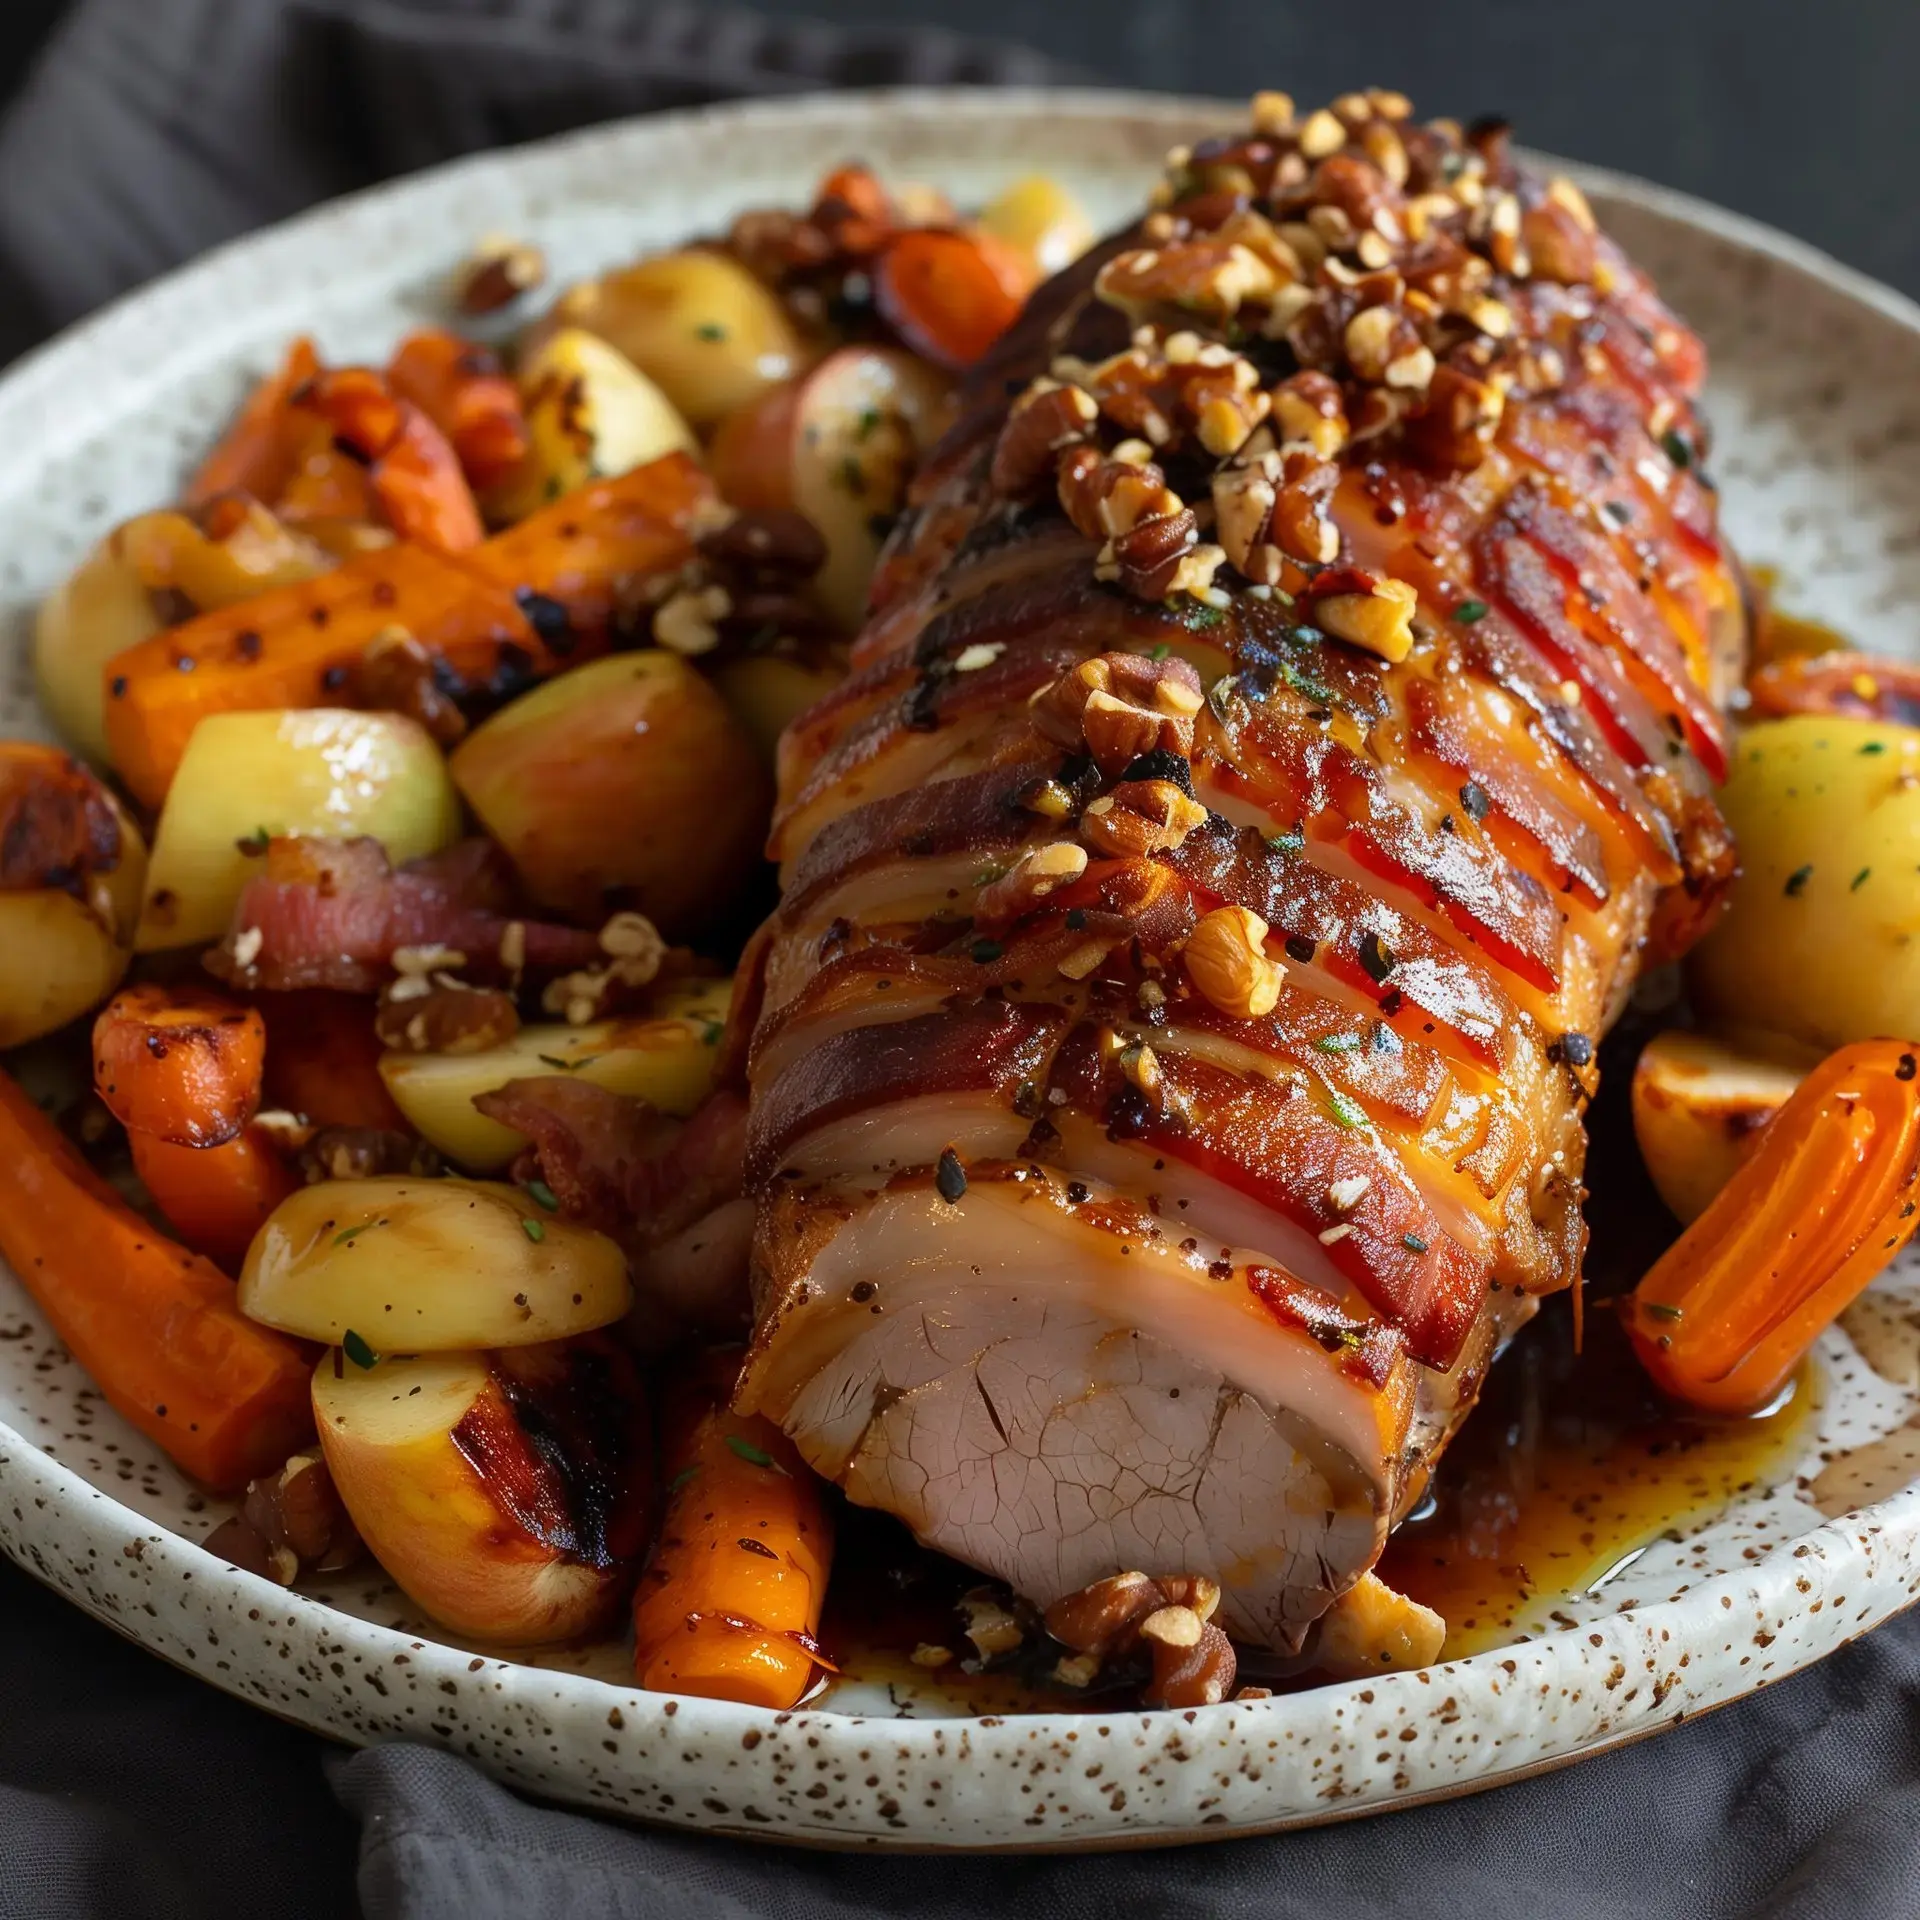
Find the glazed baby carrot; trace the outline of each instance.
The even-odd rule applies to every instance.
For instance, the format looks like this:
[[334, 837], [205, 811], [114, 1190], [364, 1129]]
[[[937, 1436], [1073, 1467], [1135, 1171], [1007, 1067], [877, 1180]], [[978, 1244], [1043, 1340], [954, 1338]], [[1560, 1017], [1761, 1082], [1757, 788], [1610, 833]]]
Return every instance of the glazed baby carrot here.
[[363, 463], [380, 516], [398, 537], [450, 553], [478, 546], [485, 535], [467, 478], [447, 437], [422, 410], [396, 394], [384, 376], [368, 368], [323, 371], [295, 392], [293, 406], [324, 421], [335, 445]]
[[294, 454], [289, 405], [292, 394], [321, 371], [313, 341], [303, 336], [294, 341], [281, 368], [258, 384], [227, 431], [190, 480], [183, 496], [184, 504], [195, 508], [223, 492], [242, 491], [268, 503], [276, 499], [285, 483]]
[[151, 1134], [130, 1132], [128, 1137], [134, 1168], [163, 1215], [186, 1244], [228, 1272], [236, 1273], [256, 1232], [279, 1203], [303, 1183], [262, 1129], [250, 1125], [221, 1145], [204, 1148], [178, 1145]]
[[351, 703], [354, 670], [369, 644], [391, 628], [403, 628], [464, 683], [477, 686], [542, 677], [605, 649], [619, 594], [632, 583], [683, 564], [691, 549], [690, 523], [714, 498], [711, 481], [691, 459], [677, 453], [613, 480], [582, 488], [475, 550], [451, 556], [408, 541], [354, 556], [328, 572], [186, 622], [115, 654], [103, 669], [106, 735], [110, 759], [128, 788], [146, 804], [158, 807], [197, 721], [208, 713]]
[[420, 410], [451, 443], [473, 488], [482, 493], [504, 481], [526, 457], [531, 442], [518, 390], [490, 351], [445, 329], [422, 329], [406, 337], [390, 363], [386, 374], [393, 391]]
[[234, 1306], [232, 1283], [209, 1262], [156, 1232], [88, 1164], [10, 1077], [0, 1071], [0, 1251], [107, 1401], [191, 1476], [224, 1491], [281, 1466], [312, 1434], [308, 1362], [294, 1342], [246, 1320]]
[[816, 1639], [831, 1559], [831, 1527], [816, 1480], [782, 1432], [763, 1418], [739, 1415], [695, 1389], [668, 1406], [663, 1450], [670, 1494], [663, 1524], [634, 1602], [635, 1674], [645, 1688], [786, 1710], [806, 1693], [821, 1662]]
[[896, 234], [877, 257], [873, 279], [876, 308], [909, 348], [944, 368], [959, 371], [976, 363], [1013, 322], [1035, 281], [1032, 269], [1007, 244], [981, 232], [926, 228]]
[[95, 1021], [92, 1045], [95, 1086], [107, 1108], [129, 1129], [188, 1149], [217, 1147], [235, 1138], [260, 1106], [266, 1031], [259, 1012], [209, 990], [144, 984], [123, 989], [101, 1011]]
[[1710, 1205], [1639, 1283], [1626, 1309], [1626, 1323], [1639, 1357], [1662, 1388], [1682, 1400], [1725, 1414], [1760, 1410], [1778, 1393], [1815, 1339], [1907, 1243], [1920, 1219], [1920, 1049], [1910, 1042], [1882, 1039], [1845, 1046], [1814, 1068], [1769, 1122], [1752, 1152]]

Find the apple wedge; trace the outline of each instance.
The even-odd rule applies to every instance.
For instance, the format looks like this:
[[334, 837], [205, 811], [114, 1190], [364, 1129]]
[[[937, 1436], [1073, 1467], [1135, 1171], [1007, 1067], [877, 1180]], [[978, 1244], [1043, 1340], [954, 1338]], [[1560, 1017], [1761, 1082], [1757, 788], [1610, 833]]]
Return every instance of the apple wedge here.
[[576, 1026], [542, 1024], [522, 1027], [506, 1046], [466, 1055], [388, 1051], [379, 1062], [382, 1079], [410, 1125], [456, 1164], [477, 1173], [505, 1168], [526, 1143], [525, 1136], [476, 1111], [472, 1101], [517, 1079], [563, 1072], [619, 1093], [636, 1096], [675, 1118], [691, 1114], [711, 1088], [713, 1063], [731, 995], [731, 981], [695, 981], [661, 991], [647, 1017], [607, 1020]]
[[624, 1253], [609, 1237], [557, 1217], [525, 1190], [504, 1184], [452, 1179], [378, 1178], [321, 1182], [301, 1189], [277, 1206], [251, 1244], [239, 1281], [238, 1305], [253, 1320], [308, 1339], [384, 1352], [438, 1352], [473, 1347], [507, 1348], [543, 1343], [607, 1326], [624, 1315], [632, 1299]]
[[454, 1633], [508, 1647], [581, 1637], [607, 1627], [622, 1604], [645, 1534], [650, 1468], [646, 1408], [630, 1363], [611, 1342], [582, 1342], [503, 1356], [473, 1350], [358, 1361], [337, 1350], [323, 1356], [312, 1378], [313, 1409], [324, 1457], [340, 1499], [370, 1551], [415, 1604]]
[[1656, 1035], [1641, 1052], [1630, 1091], [1634, 1128], [1642, 1157], [1663, 1200], [1681, 1222], [1690, 1223], [1705, 1210], [1749, 1152], [1761, 1129], [1796, 1088], [1806, 1068], [1695, 1032], [1670, 1029]]
[[710, 447], [711, 467], [723, 497], [745, 510], [793, 509], [809, 520], [827, 544], [827, 557], [811, 588], [823, 610], [848, 632], [858, 626], [886, 528], [903, 503], [915, 460], [932, 446], [947, 422], [951, 383], [921, 360], [899, 349], [858, 345], [833, 352], [812, 369], [754, 399], [724, 422]]

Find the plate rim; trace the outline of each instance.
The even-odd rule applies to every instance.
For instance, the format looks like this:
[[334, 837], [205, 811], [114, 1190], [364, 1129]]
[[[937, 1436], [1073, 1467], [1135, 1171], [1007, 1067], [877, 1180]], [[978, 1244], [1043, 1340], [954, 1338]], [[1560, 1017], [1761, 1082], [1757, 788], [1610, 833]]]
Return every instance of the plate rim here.
[[[29, 424], [50, 391], [246, 255], [301, 254], [350, 216], [459, 189], [495, 172], [526, 174], [648, 133], [668, 141], [694, 129], [830, 123], [852, 112], [966, 122], [1042, 112], [1057, 119], [1165, 126], [1169, 139], [1244, 112], [1238, 101], [1101, 88], [912, 87], [814, 93], [726, 103], [617, 119], [509, 149], [476, 153], [339, 197], [222, 244], [73, 323], [0, 373], [0, 435]], [[152, 1574], [189, 1579], [212, 1563], [242, 1601], [334, 1641], [365, 1640], [383, 1659], [402, 1649], [428, 1668], [435, 1654], [466, 1663], [468, 1652], [349, 1614], [208, 1557], [198, 1543], [141, 1514], [0, 1419], [0, 1491], [25, 1469], [45, 1481], [74, 1532], [50, 1567], [37, 1546], [0, 1523], [0, 1551], [85, 1611], [193, 1676], [278, 1713], [232, 1680], [174, 1658], [84, 1591], [85, 1560], [140, 1549]], [[1283, 1830], [1468, 1793], [1608, 1750], [1796, 1672], [1911, 1604], [1920, 1585], [1918, 1564], [1903, 1595], [1885, 1594], [1835, 1639], [1826, 1626], [1759, 1685], [1733, 1681], [1703, 1692], [1681, 1681], [1606, 1734], [1538, 1748], [1511, 1767], [1468, 1773], [1422, 1794], [1383, 1793], [1354, 1803], [1217, 1827], [1102, 1821], [1094, 1829], [997, 1847], [859, 1830], [796, 1830], [785, 1817], [757, 1829], [701, 1820], [707, 1830], [803, 1844], [974, 1852], [1163, 1845]], [[1899, 1547], [1912, 1560], [1920, 1543], [1920, 1479], [1890, 1496], [1781, 1542], [1740, 1571], [1715, 1575], [1666, 1600], [1596, 1623], [1540, 1635], [1519, 1645], [1598, 1678], [1603, 1663], [1638, 1657], [1656, 1633], [1680, 1636], [1715, 1609], [1757, 1600], [1786, 1561], [1804, 1561], [1827, 1601], [1841, 1580], [1866, 1572], [1878, 1546]], [[1920, 303], [1804, 242], [1749, 217], [1626, 173], [1530, 152], [1529, 159], [1569, 174], [1586, 188], [1770, 259], [1920, 337]], [[709, 1725], [722, 1738], [773, 1726], [846, 1732], [883, 1725], [890, 1741], [928, 1751], [969, 1729], [981, 1764], [1013, 1756], [1018, 1740], [981, 1739], [1004, 1728], [1054, 1744], [1073, 1733], [1081, 1759], [1101, 1749], [1084, 1715], [1041, 1714], [899, 1721], [816, 1708], [779, 1715], [733, 1703], [680, 1699], [684, 1733]], [[645, 1694], [598, 1677], [511, 1661], [502, 1672], [509, 1701], [520, 1691], [658, 1717], [674, 1696]], [[1292, 1696], [1190, 1711], [1112, 1713], [1113, 1743], [1137, 1727], [1149, 1733], [1188, 1723], [1200, 1734], [1231, 1728], [1237, 1716], [1285, 1714]], [[1423, 1670], [1462, 1685], [1514, 1666], [1508, 1646]], [[1357, 1699], [1363, 1689], [1410, 1693], [1423, 1677], [1409, 1672], [1315, 1689], [1316, 1700]], [[354, 1745], [384, 1735], [342, 1731], [318, 1699], [313, 1712], [280, 1716]], [[135, 368], [94, 402], [103, 414], [145, 377]]]

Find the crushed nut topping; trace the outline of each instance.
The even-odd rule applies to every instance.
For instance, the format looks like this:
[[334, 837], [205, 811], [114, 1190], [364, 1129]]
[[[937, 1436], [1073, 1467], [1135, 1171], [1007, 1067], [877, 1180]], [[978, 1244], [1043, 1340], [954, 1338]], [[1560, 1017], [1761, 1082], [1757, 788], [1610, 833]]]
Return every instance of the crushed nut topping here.
[[1206, 823], [1207, 810], [1169, 779], [1124, 781], [1088, 805], [1081, 815], [1080, 834], [1096, 851], [1114, 858], [1142, 858], [1180, 847], [1194, 829]]
[[1018, 918], [1060, 887], [1076, 881], [1088, 868], [1088, 854], [1083, 845], [1066, 839], [1026, 850], [1008, 872], [984, 887], [975, 902], [975, 920], [995, 924]]
[[498, 311], [544, 282], [547, 269], [545, 256], [537, 246], [498, 234], [484, 236], [460, 271], [455, 288], [456, 304], [463, 313], [476, 316]]
[[1184, 759], [1192, 753], [1195, 722], [1204, 700], [1199, 676], [1189, 662], [1173, 657], [1157, 661], [1141, 655], [1114, 652], [1084, 661], [1033, 697], [1034, 721], [1049, 739], [1074, 751], [1084, 746], [1107, 776], [1115, 775], [1143, 756], [1160, 750]]
[[1263, 1017], [1276, 1007], [1285, 969], [1263, 951], [1269, 925], [1258, 915], [1243, 907], [1226, 905], [1203, 916], [1188, 939], [1183, 956], [1188, 977], [1206, 1000], [1231, 1017], [1242, 1019]]

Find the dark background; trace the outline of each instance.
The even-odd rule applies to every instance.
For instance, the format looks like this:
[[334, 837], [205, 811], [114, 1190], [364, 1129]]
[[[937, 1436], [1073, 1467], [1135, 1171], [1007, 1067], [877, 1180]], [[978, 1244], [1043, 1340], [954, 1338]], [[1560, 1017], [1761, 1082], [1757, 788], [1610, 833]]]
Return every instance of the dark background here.
[[[866, 24], [923, 22], [1029, 44], [1111, 83], [1238, 96], [1271, 84], [1313, 104], [1358, 84], [1403, 88], [1425, 113], [1506, 113], [1534, 146], [1641, 174], [1768, 220], [1920, 296], [1920, 109], [1920, 0], [1332, 0], [915, 0], [904, 6], [857, 0], [762, 0], [765, 14]], [[0, 93], [7, 92], [64, 8], [61, 0], [0, 0]], [[164, 35], [168, 0], [152, 0], [156, 35]], [[499, 11], [500, 0], [470, 0], [475, 12]], [[457, 0], [425, 0], [442, 11]]]

